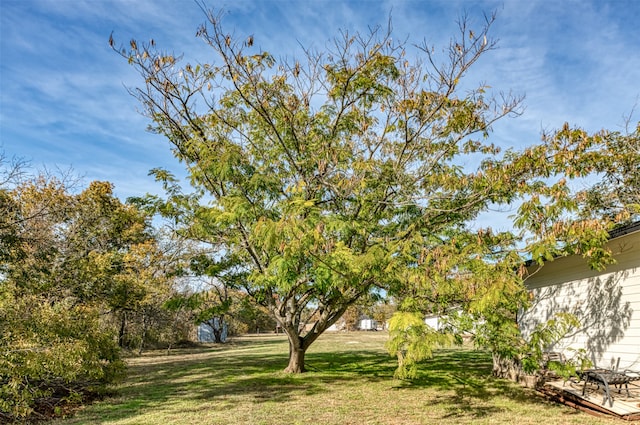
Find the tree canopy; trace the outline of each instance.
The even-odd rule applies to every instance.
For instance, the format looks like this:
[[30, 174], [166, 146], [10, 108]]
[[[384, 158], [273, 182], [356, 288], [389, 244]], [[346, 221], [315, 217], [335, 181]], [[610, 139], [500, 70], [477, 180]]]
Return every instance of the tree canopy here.
[[[490, 142], [491, 126], [499, 119], [520, 114], [522, 98], [492, 92], [487, 84], [471, 85], [465, 78], [471, 66], [497, 46], [489, 32], [495, 16], [486, 16], [481, 28], [471, 28], [468, 19], [459, 21], [459, 35], [440, 51], [424, 42], [414, 45], [393, 38], [391, 25], [362, 33], [341, 32], [321, 51], [308, 48], [300, 58], [282, 58], [259, 49], [252, 35], [236, 37], [222, 27], [221, 13], [206, 11], [207, 22], [196, 33], [214, 52], [215, 62], [181, 63], [181, 58], [162, 51], [153, 41], [146, 43], [131, 40], [127, 48], [109, 44], [141, 74], [143, 84], [131, 90], [152, 122], [151, 130], [166, 137], [176, 158], [186, 165], [193, 194], [176, 196], [175, 178], [165, 170], [154, 170], [155, 177], [174, 187], [163, 207], [164, 213], [183, 216], [183, 231], [237, 260], [237, 269], [245, 274], [244, 290], [269, 310], [290, 340], [289, 372], [303, 372], [305, 350], [359, 298], [380, 290], [394, 292], [407, 302], [402, 309], [436, 309], [463, 305], [465, 310], [510, 316], [525, 295], [520, 268], [526, 252], [541, 260], [569, 250], [596, 258], [609, 225], [600, 221], [577, 220], [578, 200], [573, 198], [567, 180], [597, 172], [602, 138], [567, 128], [524, 150], [504, 150]], [[473, 228], [474, 220], [494, 206], [520, 202], [513, 233]]]
[[120, 377], [125, 367], [120, 358], [120, 347], [131, 348], [134, 342], [141, 347], [146, 340], [145, 330], [162, 315], [164, 302], [174, 290], [171, 270], [174, 266], [160, 246], [150, 226], [149, 217], [132, 205], [125, 204], [115, 197], [110, 183], [96, 181], [77, 193], [69, 179], [42, 174], [33, 177], [21, 166], [4, 162], [0, 159], [0, 193], [0, 359], [0, 422], [30, 418], [44, 413], [54, 414], [68, 402], [81, 401], [85, 396], [100, 392], [104, 385]]

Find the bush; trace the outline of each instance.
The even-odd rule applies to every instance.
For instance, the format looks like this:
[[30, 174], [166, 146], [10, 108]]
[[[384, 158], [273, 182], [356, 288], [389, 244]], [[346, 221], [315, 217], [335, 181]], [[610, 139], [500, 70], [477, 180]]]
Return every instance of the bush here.
[[65, 405], [77, 403], [85, 398], [102, 392], [107, 384], [122, 376], [124, 368], [114, 336], [100, 325], [99, 310], [82, 305], [67, 305], [63, 303], [49, 303], [46, 299], [34, 296], [11, 297], [6, 291], [0, 302], [0, 315], [4, 317], [0, 340], [0, 418], [9, 421], [59, 413]]

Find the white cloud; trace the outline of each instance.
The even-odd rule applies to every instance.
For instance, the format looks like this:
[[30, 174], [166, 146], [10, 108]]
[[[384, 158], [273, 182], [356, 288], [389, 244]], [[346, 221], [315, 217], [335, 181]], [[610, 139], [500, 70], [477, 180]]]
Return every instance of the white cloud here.
[[[500, 39], [500, 48], [479, 62], [468, 76], [469, 85], [485, 81], [497, 90], [526, 94], [524, 116], [496, 124], [495, 139], [511, 147], [537, 143], [541, 128], [556, 128], [566, 121], [594, 130], [603, 127], [616, 128], [640, 96], [640, 39], [637, 35], [637, 23], [640, 19], [640, 3], [630, 1], [487, 1], [472, 3], [465, 1], [312, 1], [227, 1], [223, 25], [240, 36], [254, 34], [256, 45], [277, 55], [300, 54], [300, 44], [322, 50], [341, 28], [366, 32], [368, 27], [385, 24], [391, 12], [395, 38], [444, 47], [457, 29], [455, 22], [466, 10], [474, 23], [480, 26], [483, 12], [498, 11], [493, 34]], [[117, 42], [125, 44], [133, 37], [143, 42], [153, 37], [161, 48], [184, 54], [188, 61], [212, 61], [212, 53], [194, 34], [206, 17], [191, 0], [7, 1], [2, 3], [1, 26], [1, 75], [0, 142], [8, 153], [28, 156], [37, 165], [72, 165], [89, 179], [110, 179], [128, 196], [157, 188], [146, 174], [154, 166], [182, 167], [171, 157], [167, 143], [160, 137], [146, 133], [147, 119], [136, 112], [139, 106], [123, 87], [142, 83], [134, 70], [108, 47], [107, 41], [112, 30]]]

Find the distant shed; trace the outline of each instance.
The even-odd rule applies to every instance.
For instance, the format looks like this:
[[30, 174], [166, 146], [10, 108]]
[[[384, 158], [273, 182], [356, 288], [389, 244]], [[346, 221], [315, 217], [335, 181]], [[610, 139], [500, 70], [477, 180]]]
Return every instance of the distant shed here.
[[226, 342], [228, 331], [227, 324], [223, 322], [220, 327], [219, 319], [215, 318], [212, 322], [204, 322], [199, 324], [196, 329], [198, 342], [216, 342], [214, 330], [219, 330], [221, 333], [221, 338], [220, 342]]

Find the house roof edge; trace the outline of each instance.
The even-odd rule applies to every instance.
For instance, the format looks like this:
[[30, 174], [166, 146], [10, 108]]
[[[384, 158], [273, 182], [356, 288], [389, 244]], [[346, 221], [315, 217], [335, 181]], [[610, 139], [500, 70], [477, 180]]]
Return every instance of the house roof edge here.
[[640, 220], [618, 227], [610, 231], [609, 232], [609, 239], [613, 239], [617, 238], [633, 233], [640, 231]]

